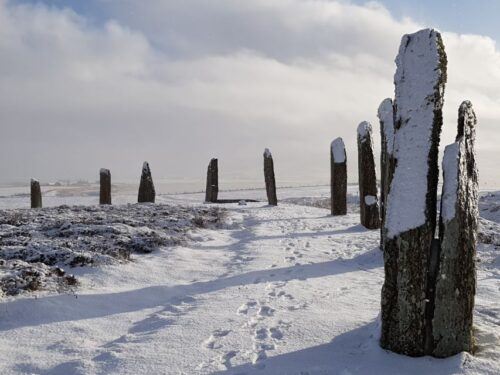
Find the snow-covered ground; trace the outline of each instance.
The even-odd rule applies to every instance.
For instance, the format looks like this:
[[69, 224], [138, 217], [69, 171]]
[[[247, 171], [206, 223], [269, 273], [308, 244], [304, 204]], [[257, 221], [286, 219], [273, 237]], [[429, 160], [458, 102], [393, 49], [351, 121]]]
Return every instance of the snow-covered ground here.
[[[478, 258], [478, 286], [475, 314], [475, 322], [478, 350], [475, 356], [464, 353], [448, 359], [410, 358], [384, 351], [378, 346], [380, 300], [383, 272], [378, 231], [368, 231], [359, 225], [356, 186], [349, 185], [349, 215], [341, 217], [328, 216], [329, 187], [278, 189], [279, 207], [269, 207], [264, 203], [226, 204], [218, 214], [206, 209], [217, 205], [202, 205], [203, 194], [159, 195], [157, 206], [128, 205], [105, 209], [80, 207], [74, 219], [68, 218], [71, 208], [42, 210], [41, 223], [53, 223], [61, 215], [66, 215], [57, 232], [70, 230], [69, 241], [85, 251], [85, 233], [80, 232], [85, 222], [104, 215], [106, 224], [89, 223], [95, 229], [108, 225], [134, 243], [140, 243], [147, 228], [161, 236], [162, 231], [175, 241], [155, 242], [151, 252], [130, 251], [131, 262], [116, 258], [90, 266], [68, 268], [68, 262], [59, 265], [68, 273], [74, 274], [80, 284], [58, 292], [52, 289], [23, 292], [16, 296], [3, 296], [0, 303], [0, 374], [342, 374], [499, 374], [500, 367], [500, 193], [483, 193], [481, 201], [481, 231]], [[44, 205], [74, 204], [93, 205], [98, 198], [90, 187], [87, 192], [62, 195], [55, 189], [50, 197], [44, 196]], [[12, 189], [0, 192], [0, 208], [21, 208], [29, 204], [29, 198]], [[220, 192], [220, 198], [265, 199], [265, 190]], [[114, 203], [132, 203], [137, 197], [122, 190], [113, 195]], [[92, 249], [117, 246], [107, 236], [102, 243], [91, 241]], [[176, 232], [168, 218], [180, 218], [184, 229]], [[0, 227], [0, 236], [13, 232], [16, 222]], [[50, 238], [36, 227], [38, 241], [48, 245]], [[128, 222], [120, 223], [108, 210], [115, 211]], [[15, 210], [20, 220], [26, 216], [26, 210]]]

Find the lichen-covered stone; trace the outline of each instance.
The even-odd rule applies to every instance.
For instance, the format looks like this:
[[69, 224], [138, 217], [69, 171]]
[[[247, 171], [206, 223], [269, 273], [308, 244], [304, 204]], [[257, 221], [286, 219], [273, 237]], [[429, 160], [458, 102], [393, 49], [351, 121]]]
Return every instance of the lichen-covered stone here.
[[142, 170], [140, 183], [138, 195], [138, 203], [155, 203], [155, 190], [152, 177], [151, 171], [148, 162], [144, 162]]
[[377, 195], [377, 187], [374, 158], [372, 136], [372, 130], [371, 125], [367, 122], [361, 122], [358, 127], [358, 134], [357, 138], [358, 148], [358, 166], [359, 180], [360, 214], [361, 224], [368, 229], [376, 229], [380, 228], [379, 205]]
[[269, 205], [276, 206], [278, 203], [276, 192], [276, 188], [273, 159], [271, 152], [266, 147], [264, 154], [263, 153], [264, 159], [264, 171], [266, 191]]
[[478, 181], [474, 150], [476, 117], [470, 102], [466, 101], [461, 104], [459, 111], [458, 132], [456, 142], [446, 147], [443, 163], [443, 189], [440, 218], [440, 245], [439, 264], [436, 277], [434, 311], [432, 323], [433, 345], [432, 352], [435, 357], [447, 357], [463, 351], [472, 351], [474, 344], [472, 328], [474, 300], [476, 289], [476, 274], [475, 261], [478, 219]]
[[216, 203], [218, 199], [218, 159], [214, 158], [210, 161], [207, 171], [206, 192], [205, 201], [207, 202]]
[[386, 210], [386, 203], [389, 187], [392, 180], [392, 175], [394, 171], [394, 160], [393, 156], [394, 142], [394, 109], [392, 99], [388, 98], [383, 100], [378, 109], [378, 116], [380, 124], [381, 146], [380, 169], [380, 184], [381, 188], [380, 197], [380, 208], [381, 230], [381, 249], [383, 250], [385, 237], [384, 226]]
[[31, 208], [42, 208], [42, 197], [40, 185], [39, 181], [34, 179], [31, 179], [30, 183], [31, 203]]
[[347, 169], [346, 165], [347, 161], [345, 146], [342, 138], [337, 138], [331, 143], [330, 150], [331, 172], [331, 215], [346, 215], [347, 211]]
[[110, 170], [104, 168], [100, 170], [100, 197], [99, 201], [101, 205], [106, 204], [111, 204], [111, 175]]
[[385, 277], [382, 293], [382, 320], [381, 347], [395, 352], [412, 356], [425, 355], [428, 351], [429, 328], [431, 323], [428, 295], [428, 268], [436, 224], [437, 185], [439, 173], [438, 166], [438, 151], [442, 120], [442, 110], [447, 61], [440, 33], [434, 30], [426, 29], [403, 37], [396, 62], [397, 70], [394, 78], [396, 89], [395, 105], [394, 172], [387, 197], [384, 227], [384, 267]]

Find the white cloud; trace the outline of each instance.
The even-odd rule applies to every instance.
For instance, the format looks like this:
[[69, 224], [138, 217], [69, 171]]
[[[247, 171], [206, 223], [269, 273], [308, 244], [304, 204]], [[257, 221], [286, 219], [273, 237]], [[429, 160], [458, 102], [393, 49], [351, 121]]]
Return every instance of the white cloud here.
[[[270, 147], [276, 160], [278, 180], [299, 180], [305, 183], [328, 181], [328, 146], [332, 138], [342, 135], [347, 145], [351, 180], [357, 180], [355, 130], [361, 120], [373, 121], [376, 130], [376, 110], [381, 100], [393, 94], [394, 60], [402, 33], [416, 31], [420, 26], [409, 20], [397, 21], [382, 7], [374, 3], [362, 6], [332, 1], [269, 0], [239, 1], [149, 1], [147, 7], [131, 0], [98, 2], [111, 20], [99, 26], [70, 11], [42, 6], [20, 6], [0, 0], [0, 101], [1, 125], [0, 150], [1, 180], [23, 179], [35, 175], [42, 179], [59, 177], [92, 178], [101, 166], [110, 167], [117, 179], [136, 178], [143, 160], [149, 160], [156, 177], [203, 177], [206, 164], [213, 155], [221, 157], [221, 177], [261, 178], [261, 154], [264, 147]], [[447, 88], [443, 145], [451, 142], [454, 136], [458, 106], [463, 99], [471, 99], [480, 119], [478, 151], [482, 182], [500, 184], [493, 157], [498, 157], [499, 138], [495, 127], [500, 118], [500, 54], [490, 38], [443, 33], [449, 60], [449, 83]]]

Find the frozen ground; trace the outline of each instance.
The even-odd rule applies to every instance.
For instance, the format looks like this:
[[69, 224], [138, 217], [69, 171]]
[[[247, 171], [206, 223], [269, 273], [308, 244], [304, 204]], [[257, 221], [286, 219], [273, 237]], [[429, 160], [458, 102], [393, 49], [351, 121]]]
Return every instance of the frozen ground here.
[[[499, 374], [500, 367], [500, 218], [496, 209], [500, 204], [500, 193], [484, 193], [481, 202], [481, 229], [475, 323], [479, 349], [475, 356], [464, 353], [445, 360], [425, 358], [412, 359], [384, 351], [378, 345], [380, 292], [383, 275], [378, 231], [367, 231], [359, 225], [355, 186], [349, 186], [350, 197], [349, 214], [343, 217], [330, 217], [326, 205], [329, 187], [280, 189], [277, 196], [285, 201], [274, 209], [260, 203], [223, 205], [227, 210], [216, 225], [192, 225], [196, 210], [203, 210], [202, 217], [220, 218], [200, 204], [204, 194], [160, 195], [158, 209], [172, 211], [150, 220], [155, 207], [117, 206], [121, 216], [146, 225], [129, 225], [125, 235], [133, 238], [141, 226], [180, 239], [172, 242], [160, 242], [148, 252], [130, 251], [131, 261], [100, 262], [95, 266], [69, 268], [65, 262], [59, 265], [78, 279], [79, 284], [69, 290], [25, 291], [16, 296], [3, 296], [0, 305], [0, 374], [341, 374]], [[56, 192], [45, 203], [93, 204], [97, 197], [91, 194], [61, 196]], [[27, 198], [1, 192], [0, 204], [4, 209], [26, 206]], [[264, 190], [221, 192], [221, 198], [265, 198]], [[183, 218], [186, 228], [177, 236], [164, 216]], [[115, 202], [132, 203], [136, 196], [117, 192]], [[69, 238], [80, 244], [76, 220], [66, 217], [74, 230]], [[102, 211], [90, 209], [91, 214], [75, 217], [100, 217]], [[108, 238], [102, 248], [107, 250], [115, 244]], [[57, 218], [57, 212], [43, 209], [48, 217]], [[2, 226], [2, 233], [15, 229]], [[48, 240], [41, 230], [40, 240]]]

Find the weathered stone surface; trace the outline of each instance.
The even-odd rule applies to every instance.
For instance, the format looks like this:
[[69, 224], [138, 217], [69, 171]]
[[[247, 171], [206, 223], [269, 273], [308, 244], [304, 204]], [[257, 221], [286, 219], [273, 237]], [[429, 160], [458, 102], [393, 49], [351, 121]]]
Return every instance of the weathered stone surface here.
[[104, 168], [100, 170], [100, 199], [99, 201], [101, 205], [106, 204], [111, 204], [111, 175], [110, 170]]
[[39, 181], [35, 179], [31, 179], [30, 183], [31, 203], [31, 208], [42, 208], [42, 197], [40, 185]]
[[439, 357], [447, 357], [463, 351], [472, 351], [474, 344], [472, 331], [474, 299], [476, 288], [476, 270], [475, 263], [478, 217], [478, 181], [474, 150], [476, 117], [470, 102], [466, 101], [461, 104], [459, 111], [458, 132], [456, 142], [446, 147], [443, 162], [443, 188], [440, 217], [440, 243], [439, 264], [436, 276], [435, 299], [435, 305], [432, 323], [433, 344], [432, 351], [433, 355]]
[[347, 211], [347, 160], [345, 146], [342, 138], [337, 138], [332, 141], [330, 148], [331, 174], [331, 215], [346, 215]]
[[439, 142], [442, 123], [442, 110], [447, 61], [440, 33], [434, 30], [426, 29], [403, 37], [396, 63], [398, 68], [394, 79], [396, 88], [395, 107], [394, 172], [386, 202], [384, 260], [385, 279], [382, 291], [382, 321], [381, 346], [398, 353], [414, 356], [424, 355], [428, 350], [428, 341], [430, 320], [428, 299], [428, 268], [436, 224], [437, 185], [439, 172], [437, 163]]
[[367, 122], [361, 122], [358, 127], [358, 134], [357, 138], [358, 146], [358, 162], [359, 184], [360, 210], [360, 214], [361, 224], [368, 229], [376, 229], [380, 228], [380, 224], [379, 207], [377, 193], [377, 187], [374, 158], [372, 136], [372, 130], [371, 125]]
[[216, 203], [218, 198], [218, 159], [214, 158], [210, 161], [207, 171], [206, 194], [205, 201], [208, 202]]
[[269, 205], [277, 206], [278, 202], [276, 192], [276, 188], [273, 159], [271, 152], [266, 147], [264, 154], [264, 172], [266, 191]]
[[138, 203], [155, 203], [155, 190], [151, 173], [149, 165], [147, 162], [144, 162], [142, 170], [138, 196]]
[[380, 183], [381, 187], [380, 198], [381, 239], [381, 249], [384, 249], [384, 240], [385, 236], [384, 229], [384, 224], [385, 220], [387, 195], [394, 170], [394, 160], [393, 156], [394, 142], [394, 109], [392, 99], [388, 98], [383, 100], [378, 109], [378, 116], [380, 124], [381, 146], [380, 169]]

